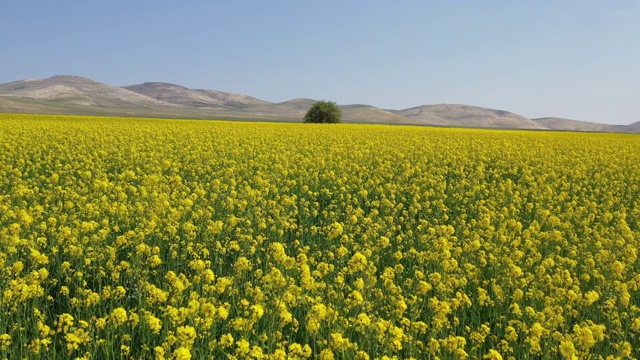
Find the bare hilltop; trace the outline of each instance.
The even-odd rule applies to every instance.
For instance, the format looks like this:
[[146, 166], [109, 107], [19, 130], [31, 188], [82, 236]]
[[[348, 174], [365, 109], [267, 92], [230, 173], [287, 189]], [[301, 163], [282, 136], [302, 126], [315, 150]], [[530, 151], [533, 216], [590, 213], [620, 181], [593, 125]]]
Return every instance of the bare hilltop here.
[[[155, 82], [119, 87], [105, 84], [83, 77], [59, 75], [44, 79], [30, 79], [0, 84], [0, 113], [35, 113], [182, 118], [255, 120], [300, 122], [308, 109], [316, 100], [300, 98], [278, 103], [269, 102], [246, 95], [206, 89], [191, 89], [175, 84]], [[343, 115], [343, 121], [354, 123], [406, 124], [457, 127], [579, 131], [614, 132], [640, 132], [640, 122], [628, 125], [612, 125], [551, 117], [531, 119], [506, 111], [459, 104], [445, 104], [423, 105], [401, 110], [382, 109], [364, 104], [340, 105]]]

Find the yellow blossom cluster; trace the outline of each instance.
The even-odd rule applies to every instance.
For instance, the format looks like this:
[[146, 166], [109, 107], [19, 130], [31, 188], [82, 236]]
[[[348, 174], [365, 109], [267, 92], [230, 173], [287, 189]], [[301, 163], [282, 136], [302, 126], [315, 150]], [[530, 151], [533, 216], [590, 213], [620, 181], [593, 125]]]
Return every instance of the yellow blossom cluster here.
[[483, 130], [371, 125], [324, 125], [25, 115], [0, 115], [0, 359], [209, 359], [640, 359], [640, 137], [635, 135]]

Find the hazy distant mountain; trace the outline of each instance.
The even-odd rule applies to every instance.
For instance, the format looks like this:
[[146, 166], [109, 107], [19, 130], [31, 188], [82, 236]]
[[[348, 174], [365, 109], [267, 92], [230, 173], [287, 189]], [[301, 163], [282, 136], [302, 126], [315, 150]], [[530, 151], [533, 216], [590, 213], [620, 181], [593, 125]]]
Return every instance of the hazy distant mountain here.
[[60, 75], [45, 79], [32, 79], [13, 82], [4, 84], [0, 84], [0, 96], [7, 96], [53, 102], [64, 102], [71, 105], [90, 106], [114, 106], [123, 105], [120, 103], [129, 103], [138, 106], [148, 106], [150, 107], [167, 105], [156, 100], [138, 94], [122, 88], [107, 85], [86, 78], [74, 76], [64, 76]]
[[633, 132], [640, 133], [640, 121], [636, 122], [626, 126], [629, 130], [631, 132]]
[[499, 128], [524, 129], [545, 129], [544, 126], [524, 117], [505, 111], [465, 105], [453, 104], [438, 104], [436, 105], [425, 105], [407, 109], [394, 111], [393, 112], [400, 115], [414, 119], [425, 125], [435, 125], [459, 127], [476, 127]]
[[[344, 122], [365, 123], [409, 124], [415, 123], [413, 120], [373, 106], [356, 104], [357, 105], [339, 105], [342, 113], [342, 118]], [[302, 98], [297, 98], [285, 102], [272, 104], [272, 106], [276, 108], [279, 113], [286, 114], [290, 117], [302, 119], [308, 110], [317, 100]], [[267, 108], [262, 110], [266, 112]]]
[[417, 124], [415, 120], [392, 112], [390, 111], [367, 105], [362, 105], [359, 104], [355, 105], [348, 105], [340, 106], [342, 113], [342, 117], [346, 122], [369, 123], [400, 124]]
[[160, 101], [151, 98], [125, 89], [100, 83], [86, 78], [74, 76], [55, 76], [47, 79], [32, 79], [0, 84], [0, 112], [38, 113], [92, 115], [137, 116], [180, 116], [184, 114], [184, 109], [173, 104]]
[[552, 117], [547, 117], [543, 118], [531, 119], [549, 129], [554, 130], [582, 131], [599, 132], [603, 132], [616, 131], [615, 127], [607, 124], [580, 121], [568, 119]]
[[[278, 103], [272, 103], [242, 94], [235, 94], [214, 90], [192, 89], [173, 84], [152, 82], [122, 87], [111, 86], [78, 76], [56, 76], [46, 79], [32, 79], [0, 84], [0, 113], [41, 113], [182, 118], [259, 120], [300, 122], [309, 108], [316, 100], [300, 98]], [[448, 104], [424, 105], [402, 110], [385, 110], [365, 104], [340, 105], [344, 122], [364, 123], [407, 124], [464, 127], [590, 131], [640, 132], [640, 122], [628, 125], [609, 125], [557, 118], [542, 118], [533, 120], [505, 111], [465, 105]]]
[[194, 90], [173, 84], [154, 82], [147, 82], [139, 85], [124, 86], [123, 88], [154, 99], [161, 101], [184, 106], [203, 107], [209, 107], [215, 109], [224, 109], [242, 107], [246, 105], [265, 104], [269, 103], [246, 95], [229, 93], [213, 90]]
[[305, 98], [296, 98], [284, 102], [276, 103], [272, 103], [266, 106], [257, 107], [256, 111], [259, 113], [269, 113], [276, 112], [281, 114], [285, 114], [289, 117], [302, 120], [304, 116], [308, 110], [316, 101], [316, 100]]
[[[50, 78], [18, 81], [0, 85], [0, 112], [43, 113], [90, 115], [138, 116], [147, 117], [245, 119], [251, 118], [246, 111], [237, 111], [238, 107], [245, 104], [270, 104], [244, 95], [231, 94], [212, 90], [192, 90], [174, 84], [149, 83], [132, 86], [130, 90], [124, 87], [111, 86], [81, 77], [73, 76], [55, 76]], [[264, 120], [274, 120], [280, 117], [271, 119], [265, 116]], [[150, 96], [144, 94], [145, 90]]]

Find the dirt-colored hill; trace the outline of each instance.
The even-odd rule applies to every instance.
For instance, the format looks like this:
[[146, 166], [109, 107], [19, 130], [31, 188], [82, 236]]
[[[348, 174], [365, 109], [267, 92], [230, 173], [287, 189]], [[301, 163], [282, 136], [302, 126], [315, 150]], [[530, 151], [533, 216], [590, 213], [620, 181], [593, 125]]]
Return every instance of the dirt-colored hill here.
[[628, 128], [628, 131], [631, 132], [640, 133], [640, 121], [638, 122], [636, 122], [629, 125], [626, 125], [626, 128]]
[[70, 105], [108, 107], [129, 104], [139, 107], [153, 107], [170, 105], [145, 96], [141, 95], [123, 88], [103, 84], [83, 77], [60, 75], [45, 79], [32, 79], [0, 84], [0, 96], [18, 99], [30, 99], [45, 102], [56, 102]]
[[425, 125], [434, 125], [458, 127], [504, 128], [517, 129], [545, 129], [544, 126], [519, 115], [514, 114], [507, 111], [497, 110], [473, 106], [457, 104], [439, 104], [435, 105], [425, 105], [393, 112], [400, 115], [414, 119]]
[[531, 119], [549, 129], [554, 130], [578, 131], [599, 132], [607, 132], [616, 131], [616, 128], [611, 125], [599, 123], [574, 120], [554, 117], [547, 117], [543, 118]]
[[[57, 75], [46, 79], [30, 79], [0, 84], [0, 113], [39, 113], [184, 118], [256, 120], [301, 122], [306, 112], [316, 100], [304, 98], [298, 98], [278, 103], [273, 103], [242, 94], [236, 94], [216, 90], [192, 89], [170, 83], [152, 82], [121, 87], [113, 86], [82, 77]], [[343, 121], [357, 123], [410, 124], [458, 127], [586, 131], [640, 132], [640, 122], [628, 125], [609, 125], [550, 117], [532, 120], [507, 111], [457, 104], [424, 105], [401, 110], [386, 110], [364, 104], [340, 105]]]
[[246, 105], [267, 104], [269, 103], [243, 94], [235, 94], [212, 90], [190, 89], [174, 84], [154, 82], [147, 82], [142, 84], [127, 86], [122, 88], [154, 99], [165, 102], [185, 106], [191, 106], [201, 108], [223, 109], [236, 108], [241, 108]]

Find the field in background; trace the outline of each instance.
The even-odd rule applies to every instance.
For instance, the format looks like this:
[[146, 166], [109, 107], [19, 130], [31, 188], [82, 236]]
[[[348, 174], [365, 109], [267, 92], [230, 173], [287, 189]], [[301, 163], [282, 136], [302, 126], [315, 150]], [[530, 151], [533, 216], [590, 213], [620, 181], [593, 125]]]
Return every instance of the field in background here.
[[0, 358], [79, 358], [112, 359], [287, 358], [358, 359], [573, 358], [640, 357], [640, 139], [637, 135], [455, 129], [367, 125], [322, 125], [19, 115], [0, 115]]

